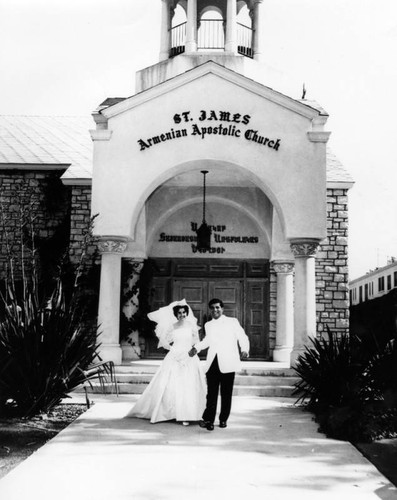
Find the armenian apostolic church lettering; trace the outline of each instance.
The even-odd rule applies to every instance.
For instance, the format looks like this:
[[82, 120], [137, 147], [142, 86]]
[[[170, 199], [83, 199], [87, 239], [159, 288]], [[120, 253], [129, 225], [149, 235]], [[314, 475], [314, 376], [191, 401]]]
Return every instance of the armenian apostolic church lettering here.
[[[251, 116], [247, 114], [243, 115], [239, 113], [232, 113], [228, 111], [216, 111], [212, 110], [208, 111], [202, 110], [196, 119], [193, 118], [190, 111], [185, 111], [174, 115], [173, 120], [175, 124], [189, 124], [190, 128], [174, 128], [145, 139], [140, 139], [137, 141], [140, 147], [140, 151], [148, 150], [151, 147], [167, 141], [190, 136], [195, 136], [204, 139], [209, 136], [217, 136], [222, 137], [226, 136], [233, 137], [238, 139], [242, 138], [255, 143], [272, 149], [278, 151], [281, 143], [281, 139], [272, 139], [260, 134], [258, 130], [250, 129], [243, 129], [239, 126], [248, 126], [250, 122]], [[202, 126], [200, 122], [211, 122], [211, 125]]]

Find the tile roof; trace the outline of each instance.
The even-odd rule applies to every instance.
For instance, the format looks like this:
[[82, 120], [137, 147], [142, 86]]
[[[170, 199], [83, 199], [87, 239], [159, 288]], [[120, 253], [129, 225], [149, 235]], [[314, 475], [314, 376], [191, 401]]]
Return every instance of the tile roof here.
[[[90, 180], [92, 176], [92, 143], [89, 130], [95, 128], [95, 124], [91, 116], [0, 116], [0, 169], [14, 167], [42, 168], [46, 166], [64, 166], [68, 168], [62, 177], [70, 182], [77, 179]], [[354, 180], [327, 146], [327, 181], [335, 183], [350, 183]]]
[[353, 183], [354, 181], [350, 174], [328, 146], [327, 145], [326, 155], [327, 165], [326, 163], [327, 171], [327, 181], [334, 183], [340, 182], [345, 183]]
[[92, 166], [92, 144], [89, 129], [95, 128], [95, 124], [91, 116], [83, 117], [55, 116], [0, 116], [0, 168], [42, 166], [71, 166], [75, 177], [91, 178]]

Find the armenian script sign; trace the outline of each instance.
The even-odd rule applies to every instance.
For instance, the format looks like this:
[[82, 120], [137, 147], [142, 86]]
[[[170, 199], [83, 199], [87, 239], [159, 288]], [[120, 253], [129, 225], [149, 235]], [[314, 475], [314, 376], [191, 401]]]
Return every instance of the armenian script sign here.
[[[177, 235], [175, 234], [160, 233], [158, 241], [162, 243], [191, 243], [191, 248], [193, 253], [199, 252], [200, 253], [214, 253], [223, 254], [227, 250], [223, 247], [214, 246], [207, 250], [197, 248], [197, 232], [198, 224], [195, 222], [191, 222], [191, 230], [194, 234]], [[219, 234], [226, 232], [227, 226], [225, 225], [213, 225], [215, 226], [210, 226], [215, 243], [227, 243], [236, 244], [240, 243], [247, 244], [255, 244], [259, 243], [259, 238], [255, 235], [237, 235]]]

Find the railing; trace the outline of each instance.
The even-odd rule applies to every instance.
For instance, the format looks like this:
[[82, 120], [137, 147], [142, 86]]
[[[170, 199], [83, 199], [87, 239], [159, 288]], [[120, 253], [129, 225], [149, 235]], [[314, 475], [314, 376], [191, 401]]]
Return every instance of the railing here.
[[253, 29], [237, 22], [237, 47], [238, 53], [248, 57], [253, 58], [253, 52], [252, 45], [253, 33]]
[[[224, 21], [216, 19], [206, 19], [199, 22], [197, 34], [197, 46], [198, 50], [224, 50], [225, 44]], [[237, 23], [237, 47], [238, 53], [251, 58], [253, 57], [252, 41], [253, 35], [253, 30], [243, 24]], [[186, 38], [186, 21], [176, 26], [171, 29], [171, 42], [170, 57], [172, 57], [185, 52]]]
[[224, 23], [223, 20], [206, 19], [200, 21], [198, 26], [197, 39], [197, 44], [198, 50], [219, 50], [224, 49], [225, 44], [224, 41], [224, 31], [223, 27]]
[[186, 37], [186, 27], [187, 23], [185, 22], [176, 26], [171, 29], [171, 43], [170, 56], [172, 57], [184, 52], [185, 51]]

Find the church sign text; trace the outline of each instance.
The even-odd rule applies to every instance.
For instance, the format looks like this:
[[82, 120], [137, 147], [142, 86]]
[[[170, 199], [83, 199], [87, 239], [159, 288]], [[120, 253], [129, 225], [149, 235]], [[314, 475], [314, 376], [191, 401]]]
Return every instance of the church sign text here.
[[[201, 110], [198, 116], [192, 117], [190, 111], [185, 111], [180, 113], [176, 113], [173, 117], [174, 126], [169, 129], [151, 137], [143, 139], [142, 138], [137, 141], [141, 152], [161, 143], [190, 136], [198, 137], [203, 140], [211, 136], [228, 137], [232, 137], [238, 139], [243, 139], [272, 149], [278, 151], [281, 144], [281, 138], [269, 138], [259, 131], [251, 128], [241, 128], [249, 126], [251, 118], [248, 114], [233, 113], [229, 111]], [[183, 128], [175, 128], [178, 124]]]
[[[213, 253], [222, 254], [227, 250], [223, 247], [213, 246], [209, 249], [198, 249], [196, 244], [197, 240], [196, 234], [184, 235], [174, 235], [163, 232], [159, 234], [159, 242], [164, 243], [191, 243], [191, 248], [193, 253]], [[259, 243], [259, 236], [226, 235], [218, 233], [223, 233], [226, 229], [226, 225], [213, 225], [215, 226], [210, 226], [211, 228], [215, 243], [247, 244], [255, 244]], [[199, 225], [195, 222], [191, 222], [191, 229], [195, 234]]]

